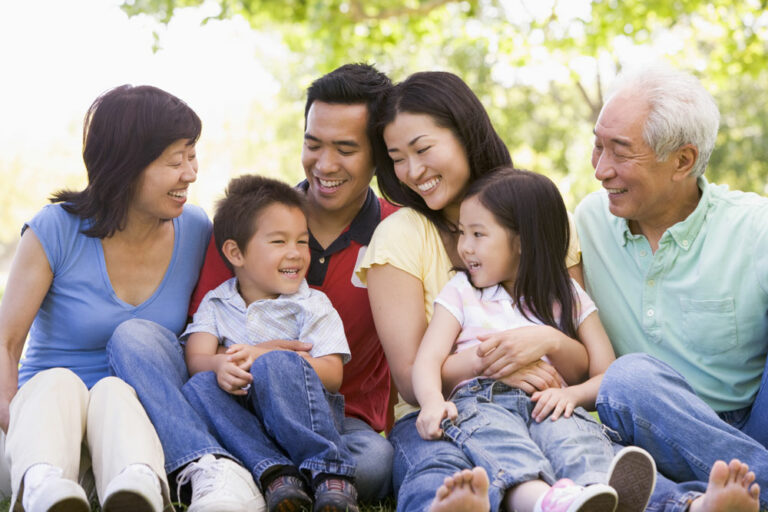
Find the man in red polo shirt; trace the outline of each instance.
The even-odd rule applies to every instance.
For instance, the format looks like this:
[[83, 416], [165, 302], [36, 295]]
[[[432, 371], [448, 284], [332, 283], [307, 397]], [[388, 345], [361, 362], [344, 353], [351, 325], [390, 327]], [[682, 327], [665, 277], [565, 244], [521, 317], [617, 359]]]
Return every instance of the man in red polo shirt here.
[[[347, 64], [314, 81], [308, 89], [305, 110], [305, 128], [302, 161], [307, 179], [297, 186], [306, 194], [310, 235], [311, 264], [306, 278], [310, 286], [323, 291], [341, 316], [352, 357], [344, 369], [344, 379], [340, 392], [344, 395], [346, 406], [342, 437], [357, 462], [356, 486], [361, 500], [376, 501], [388, 495], [391, 489], [392, 446], [378, 432], [385, 428], [390, 386], [389, 369], [374, 326], [366, 289], [353, 273], [357, 263], [361, 259], [377, 224], [396, 208], [376, 196], [369, 186], [375, 170], [371, 142], [374, 132], [373, 114], [383, 96], [392, 85], [388, 77], [371, 66], [363, 64]], [[212, 237], [198, 284], [190, 306], [190, 316], [195, 312], [204, 295], [232, 275], [221, 258]], [[288, 350], [308, 350], [309, 346], [298, 341], [275, 341]]]

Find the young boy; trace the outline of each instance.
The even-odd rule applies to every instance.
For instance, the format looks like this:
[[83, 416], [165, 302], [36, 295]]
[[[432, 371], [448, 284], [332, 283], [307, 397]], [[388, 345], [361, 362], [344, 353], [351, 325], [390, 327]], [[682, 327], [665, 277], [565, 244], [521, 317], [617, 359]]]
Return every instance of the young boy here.
[[[224, 197], [217, 205], [214, 221], [214, 236], [219, 251], [236, 275], [208, 293], [181, 338], [186, 346], [186, 360], [191, 378], [182, 389], [189, 402], [196, 407], [222, 445], [246, 465], [264, 494], [269, 511], [295, 511], [314, 506], [315, 511], [357, 511], [357, 494], [353, 484], [355, 462], [340, 439], [339, 428], [344, 416], [343, 397], [337, 393], [342, 381], [342, 365], [351, 357], [340, 317], [324, 293], [309, 288], [304, 278], [310, 263], [308, 227], [301, 194], [286, 184], [259, 176], [242, 176], [231, 181]], [[276, 339], [300, 340], [313, 345], [309, 353], [260, 347], [259, 343]]]

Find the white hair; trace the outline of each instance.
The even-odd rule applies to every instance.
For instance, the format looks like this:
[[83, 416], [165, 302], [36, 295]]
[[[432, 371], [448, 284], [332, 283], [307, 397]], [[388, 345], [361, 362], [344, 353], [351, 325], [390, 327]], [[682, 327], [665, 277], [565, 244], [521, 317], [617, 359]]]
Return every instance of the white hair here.
[[643, 131], [644, 140], [653, 150], [658, 161], [665, 161], [673, 151], [687, 144], [693, 144], [698, 150], [698, 157], [692, 169], [692, 176], [697, 177], [703, 175], [714, 147], [719, 126], [720, 114], [713, 98], [697, 78], [690, 74], [667, 66], [658, 64], [651, 67], [640, 68], [619, 75], [612, 88], [611, 97], [620, 92], [636, 92], [648, 99], [649, 112]]

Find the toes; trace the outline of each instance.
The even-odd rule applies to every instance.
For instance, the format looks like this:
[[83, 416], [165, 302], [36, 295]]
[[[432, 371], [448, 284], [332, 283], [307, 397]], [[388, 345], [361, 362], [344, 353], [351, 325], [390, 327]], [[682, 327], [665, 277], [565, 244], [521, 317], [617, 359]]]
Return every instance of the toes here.
[[476, 493], [481, 494], [487, 493], [489, 486], [489, 479], [485, 470], [481, 467], [476, 467], [471, 470], [472, 479], [471, 484]]
[[438, 501], [445, 499], [450, 493], [450, 491], [447, 486], [443, 485], [437, 489], [437, 490], [435, 494], [435, 499]]
[[[710, 474], [709, 481], [709, 485], [720, 487], [724, 487], [726, 484], [731, 473], [730, 468], [724, 461], [718, 460], [713, 464]], [[733, 464], [734, 460], [730, 462]]]

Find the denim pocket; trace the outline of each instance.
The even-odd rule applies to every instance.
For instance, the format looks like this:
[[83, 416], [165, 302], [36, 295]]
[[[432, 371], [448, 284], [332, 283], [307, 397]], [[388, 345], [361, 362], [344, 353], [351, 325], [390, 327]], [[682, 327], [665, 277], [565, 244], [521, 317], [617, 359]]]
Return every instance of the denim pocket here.
[[[468, 398], [457, 402], [458, 415], [457, 419], [453, 421], [453, 425], [460, 429], [463, 434], [470, 436], [479, 428], [489, 425], [490, 421], [480, 410], [478, 406], [478, 402], [476, 398]], [[447, 436], [450, 429], [445, 429]]]
[[705, 355], [712, 355], [721, 353], [732, 349], [738, 345], [735, 308], [735, 304], [733, 298], [701, 300], [683, 297], [679, 298], [682, 314], [683, 338], [684, 343], [697, 353]]

